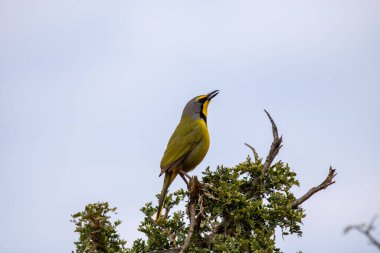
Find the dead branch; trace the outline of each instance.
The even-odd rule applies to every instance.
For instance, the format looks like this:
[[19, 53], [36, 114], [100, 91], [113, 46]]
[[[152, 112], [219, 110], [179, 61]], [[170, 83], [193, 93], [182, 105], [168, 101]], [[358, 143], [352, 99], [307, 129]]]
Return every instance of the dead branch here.
[[[263, 171], [262, 169], [263, 174], [267, 172], [282, 146], [282, 136], [280, 137], [279, 138], [277, 126], [276, 125], [270, 114], [265, 110], [264, 110], [268, 117], [271, 123], [272, 127], [273, 141], [271, 145], [271, 147], [267, 156], [265, 162], [263, 166]], [[244, 143], [247, 147], [251, 149], [254, 155], [255, 161], [258, 161], [259, 159], [258, 153], [256, 151], [254, 147], [246, 143]]]
[[277, 155], [282, 146], [282, 136], [280, 137], [278, 136], [278, 132], [277, 127], [274, 121], [269, 113], [265, 110], [264, 110], [268, 117], [270, 121], [272, 126], [273, 140], [270, 150], [266, 158], [266, 160], [263, 166], [263, 173], [266, 173], [270, 167], [274, 159]]
[[364, 224], [356, 225], [352, 225], [348, 226], [344, 229], [344, 233], [346, 234], [351, 230], [356, 230], [364, 235], [369, 239], [370, 243], [377, 247], [380, 251], [380, 241], [374, 238], [374, 236], [370, 233], [375, 229], [374, 224], [374, 223], [377, 217], [377, 215], [375, 215], [372, 219], [368, 225]]
[[[263, 166], [262, 173], [265, 174], [269, 169], [273, 161], [278, 154], [282, 146], [282, 136], [279, 137], [278, 130], [276, 125], [273, 119], [269, 113], [265, 110], [264, 110], [268, 117], [271, 123], [272, 127], [273, 141], [270, 149]], [[329, 172], [327, 177], [321, 184], [316, 187], [311, 188], [308, 192], [298, 199], [297, 199], [291, 204], [294, 209], [307, 200], [313, 195], [323, 189], [326, 189], [329, 185], [336, 183], [333, 180], [337, 173], [334, 169], [330, 166]], [[250, 145], [246, 143], [244, 144], [251, 149], [254, 155], [256, 162], [259, 158], [255, 148]], [[254, 182], [256, 184], [259, 182], [257, 177]]]
[[[271, 147], [265, 161], [264, 166], [263, 164], [262, 174], [265, 174], [269, 169], [273, 161], [279, 152], [282, 146], [282, 136], [278, 138], [278, 130], [276, 125], [274, 121], [270, 115], [266, 110], [264, 110], [268, 117], [271, 123], [272, 127], [273, 141], [271, 145]], [[250, 145], [246, 143], [244, 144], [251, 149], [254, 155], [256, 162], [259, 158], [255, 148]], [[259, 177], [258, 177], [254, 179], [253, 184], [256, 184], [255, 185], [259, 183]]]
[[337, 174], [335, 169], [334, 169], [330, 166], [328, 175], [327, 176], [325, 180], [319, 185], [315, 187], [313, 187], [305, 194], [299, 198], [295, 200], [292, 204], [292, 207], [295, 208], [297, 207], [307, 200], [316, 193], [322, 190], [335, 183], [334, 178]]

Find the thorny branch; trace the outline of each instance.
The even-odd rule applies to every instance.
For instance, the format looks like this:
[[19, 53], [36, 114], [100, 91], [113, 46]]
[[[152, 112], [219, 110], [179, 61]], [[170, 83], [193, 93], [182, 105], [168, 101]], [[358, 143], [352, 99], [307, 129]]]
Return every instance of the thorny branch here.
[[372, 231], [375, 229], [374, 224], [377, 217], [377, 215], [375, 215], [372, 219], [368, 225], [364, 224], [356, 225], [350, 225], [345, 228], [344, 231], [345, 234], [354, 229], [363, 234], [369, 239], [370, 243], [377, 247], [380, 251], [380, 241], [374, 238], [375, 237], [371, 234], [371, 230]]

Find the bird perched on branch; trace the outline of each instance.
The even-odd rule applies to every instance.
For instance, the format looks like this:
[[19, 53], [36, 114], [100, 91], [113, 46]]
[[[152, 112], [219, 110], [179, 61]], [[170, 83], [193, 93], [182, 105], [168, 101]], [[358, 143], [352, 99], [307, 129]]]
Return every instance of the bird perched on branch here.
[[165, 198], [169, 187], [177, 175], [179, 174], [184, 180], [187, 183], [186, 177], [191, 178], [186, 174], [193, 170], [204, 158], [209, 148], [210, 140], [207, 125], [207, 111], [210, 100], [217, 95], [219, 91], [216, 90], [206, 95], [201, 95], [194, 98], [189, 101], [184, 108], [180, 122], [172, 135], [169, 141], [160, 164], [161, 170], [160, 175], [165, 174], [163, 186], [160, 197], [156, 220], [160, 217]]

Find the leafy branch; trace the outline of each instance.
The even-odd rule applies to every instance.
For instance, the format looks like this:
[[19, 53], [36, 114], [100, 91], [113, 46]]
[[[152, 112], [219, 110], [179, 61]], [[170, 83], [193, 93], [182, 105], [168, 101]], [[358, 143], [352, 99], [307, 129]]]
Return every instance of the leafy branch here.
[[75, 232], [80, 233], [79, 241], [75, 242], [77, 253], [101, 253], [105, 252], [110, 253], [125, 253], [128, 251], [125, 247], [126, 241], [122, 240], [116, 230], [116, 227], [120, 225], [121, 221], [110, 222], [110, 213], [116, 213], [116, 208], [110, 208], [108, 202], [100, 202], [86, 205], [85, 210], [72, 215], [72, 221], [76, 226]]

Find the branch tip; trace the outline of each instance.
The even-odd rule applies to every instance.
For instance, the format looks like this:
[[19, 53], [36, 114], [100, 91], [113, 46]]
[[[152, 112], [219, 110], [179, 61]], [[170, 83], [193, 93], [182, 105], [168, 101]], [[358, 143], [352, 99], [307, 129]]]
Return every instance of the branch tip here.
[[337, 174], [335, 169], [334, 169], [330, 166], [328, 174], [326, 178], [322, 183], [315, 187], [313, 187], [307, 192], [304, 195], [297, 199], [292, 203], [292, 207], [295, 208], [296, 208], [300, 205], [307, 200], [316, 193], [327, 188], [329, 186], [335, 183], [335, 181], [333, 180]]
[[[273, 137], [274, 139], [278, 139], [278, 132], [277, 127], [273, 119], [270, 114], [269, 114], [267, 110], [264, 109], [264, 111], [267, 115], [271, 123], [272, 127]], [[282, 140], [282, 137], [281, 138]]]
[[266, 158], [266, 160], [263, 166], [263, 173], [266, 173], [269, 169], [273, 161], [278, 154], [282, 146], [282, 136], [278, 137], [278, 130], [276, 125], [273, 119], [269, 113], [265, 110], [264, 110], [268, 117], [270, 121], [272, 126], [273, 142], [272, 142], [270, 150]]

